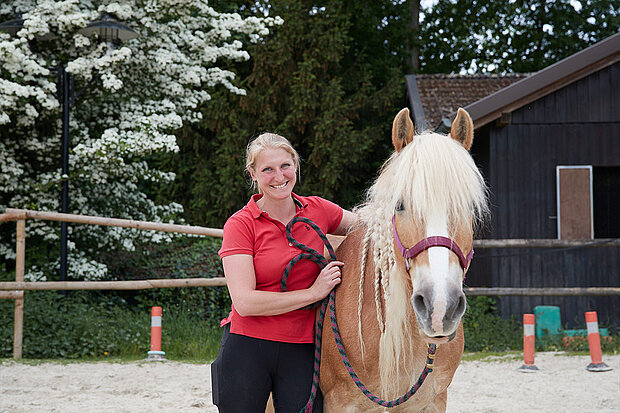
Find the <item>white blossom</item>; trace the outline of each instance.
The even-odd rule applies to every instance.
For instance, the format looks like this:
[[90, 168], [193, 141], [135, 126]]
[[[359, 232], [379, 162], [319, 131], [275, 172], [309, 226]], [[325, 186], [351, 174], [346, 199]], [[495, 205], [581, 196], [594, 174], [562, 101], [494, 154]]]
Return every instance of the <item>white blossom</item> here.
[[[202, 120], [201, 105], [211, 98], [210, 91], [219, 85], [238, 95], [246, 92], [235, 85], [235, 73], [219, 68], [221, 62], [248, 60], [249, 56], [241, 40], [256, 41], [269, 33], [269, 27], [283, 23], [280, 18], [241, 17], [238, 13], [218, 13], [204, 0], [10, 0], [0, 2], [0, 22], [14, 19], [19, 12], [25, 22], [15, 38], [0, 31], [0, 206], [55, 211], [60, 208], [62, 108], [57, 95], [57, 70], [62, 65], [73, 78], [77, 98], [70, 112], [70, 154], [69, 163], [70, 213], [166, 222], [182, 213], [181, 204], [157, 205], [140, 190], [141, 182], [169, 182], [174, 180], [174, 173], [152, 169], [144, 158], [152, 154], [178, 151], [175, 134], [185, 123]], [[107, 270], [97, 259], [98, 251], [116, 248], [134, 249], [137, 239], [164, 242], [173, 236], [166, 233], [84, 225], [69, 225], [69, 277], [100, 280], [108, 277]], [[97, 36], [87, 37], [78, 32], [104, 13], [112, 13], [123, 24], [137, 32], [140, 36], [115, 48], [98, 41]], [[26, 225], [29, 242], [46, 243], [56, 248], [59, 241], [59, 224], [47, 221], [29, 220]], [[46, 268], [30, 267], [26, 276], [33, 281], [58, 272], [59, 262], [53, 259]], [[14, 234], [0, 242], [0, 256], [14, 260]]]

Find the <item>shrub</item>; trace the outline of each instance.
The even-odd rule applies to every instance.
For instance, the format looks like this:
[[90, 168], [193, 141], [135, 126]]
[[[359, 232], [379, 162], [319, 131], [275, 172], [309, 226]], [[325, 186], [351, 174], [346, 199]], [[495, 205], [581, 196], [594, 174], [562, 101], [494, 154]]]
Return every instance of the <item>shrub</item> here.
[[[91, 292], [69, 292], [65, 295], [57, 292], [29, 291], [25, 294], [23, 358], [78, 358], [119, 356], [124, 357], [145, 357], [150, 347], [150, 312], [125, 303], [117, 297]], [[170, 359], [188, 359], [213, 360], [217, 354], [221, 332], [208, 322], [204, 311], [196, 311], [181, 305], [164, 308], [162, 320], [162, 348]], [[13, 346], [13, 301], [3, 300], [0, 304], [0, 357], [11, 357]]]
[[[116, 279], [123, 280], [178, 278], [202, 278], [223, 277], [223, 270], [217, 252], [221, 246], [221, 240], [216, 238], [178, 237], [171, 243], [139, 245], [134, 252], [117, 252], [105, 254], [104, 259], [112, 276]], [[151, 306], [160, 306], [167, 310], [179, 306], [184, 311], [193, 311], [211, 326], [219, 325], [219, 321], [230, 312], [231, 302], [226, 287], [190, 287], [186, 288], [166, 288], [118, 292], [119, 295], [142, 311], [149, 311]]]
[[468, 297], [468, 302], [467, 311], [464, 317], [465, 351], [471, 352], [480, 351], [496, 351], [517, 350], [522, 348], [522, 327], [516, 318], [504, 319], [499, 316], [496, 307], [496, 301], [493, 297]]
[[[75, 358], [122, 354], [127, 347], [148, 345], [149, 337], [148, 333], [149, 323], [148, 314], [141, 314], [125, 306], [93, 299], [93, 293], [76, 291], [65, 294], [49, 291], [27, 291], [25, 295], [24, 317], [23, 356], [27, 358]], [[0, 357], [8, 357], [12, 355], [13, 328], [13, 301], [0, 303]]]

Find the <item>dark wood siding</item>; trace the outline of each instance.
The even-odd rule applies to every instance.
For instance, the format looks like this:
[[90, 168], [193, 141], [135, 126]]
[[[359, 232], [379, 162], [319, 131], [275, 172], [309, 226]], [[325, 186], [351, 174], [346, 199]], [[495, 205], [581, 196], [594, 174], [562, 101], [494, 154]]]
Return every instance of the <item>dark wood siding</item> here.
[[[512, 113], [512, 123], [506, 127], [488, 126], [479, 131], [483, 138], [479, 146], [472, 149], [476, 158], [478, 152], [491, 192], [492, 217], [490, 227], [485, 233], [485, 238], [557, 238], [556, 203], [556, 165], [620, 166], [620, 63], [616, 63], [522, 107]], [[544, 250], [518, 249], [477, 251], [467, 283], [472, 286], [539, 287], [620, 286], [620, 248], [582, 248], [569, 250], [548, 249]], [[620, 326], [620, 297], [503, 297], [499, 306], [502, 315], [521, 317], [521, 313], [532, 312], [535, 305], [557, 305], [561, 307], [563, 322], [571, 326], [584, 324], [584, 311], [598, 311], [600, 323]]]

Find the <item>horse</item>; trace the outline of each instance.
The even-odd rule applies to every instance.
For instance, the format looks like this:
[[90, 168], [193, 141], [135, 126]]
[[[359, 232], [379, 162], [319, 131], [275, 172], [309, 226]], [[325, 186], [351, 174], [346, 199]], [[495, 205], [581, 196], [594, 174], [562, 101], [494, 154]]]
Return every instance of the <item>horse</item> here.
[[[466, 309], [466, 300], [462, 287], [473, 251], [473, 231], [488, 213], [487, 192], [484, 180], [469, 153], [473, 140], [473, 122], [465, 110], [459, 109], [448, 136], [428, 131], [414, 136], [414, 127], [407, 109], [402, 109], [394, 119], [392, 130], [393, 154], [386, 160], [373, 184], [367, 192], [365, 201], [355, 209], [359, 217], [359, 223], [336, 249], [336, 256], [346, 264], [342, 268], [342, 281], [335, 291], [335, 314], [343, 346], [353, 369], [369, 391], [385, 400], [397, 398], [411, 388], [427, 363], [429, 343], [437, 346], [432, 370], [416, 393], [405, 402], [389, 410], [396, 412], [445, 412], [447, 402], [447, 389], [461, 360], [464, 347], [462, 319]], [[382, 412], [385, 408], [373, 402], [357, 388], [342, 360], [326, 315], [323, 333], [320, 369], [320, 388], [324, 394], [324, 412]]]

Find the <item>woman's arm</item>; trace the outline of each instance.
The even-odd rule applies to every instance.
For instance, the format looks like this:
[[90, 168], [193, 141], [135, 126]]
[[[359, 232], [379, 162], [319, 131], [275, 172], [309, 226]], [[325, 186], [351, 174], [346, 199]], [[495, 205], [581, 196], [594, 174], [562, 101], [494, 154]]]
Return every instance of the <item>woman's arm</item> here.
[[358, 215], [350, 211], [343, 209], [343, 216], [340, 223], [337, 228], [332, 234], [335, 235], [346, 235], [348, 230], [358, 221]]
[[256, 289], [256, 279], [252, 256], [245, 254], [236, 254], [222, 258], [224, 272], [233, 304], [237, 312], [242, 316], [265, 316], [283, 314], [303, 307], [323, 299], [341, 280], [340, 266], [344, 263], [337, 261], [332, 261], [320, 272], [312, 286], [307, 289], [283, 292], [262, 291]]

